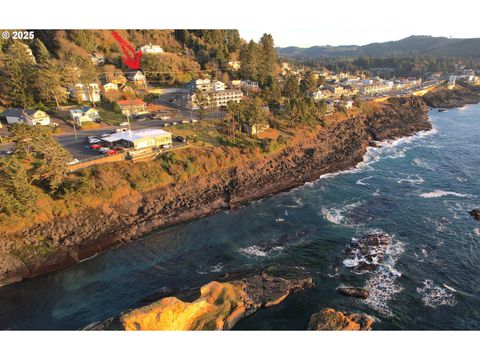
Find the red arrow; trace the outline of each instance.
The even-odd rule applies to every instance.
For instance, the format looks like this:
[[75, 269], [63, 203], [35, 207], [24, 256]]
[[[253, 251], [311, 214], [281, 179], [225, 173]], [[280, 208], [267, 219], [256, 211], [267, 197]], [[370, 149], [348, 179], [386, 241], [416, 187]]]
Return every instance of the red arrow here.
[[140, 67], [140, 62], [142, 54], [142, 51], [135, 52], [134, 48], [115, 31], [111, 31], [113, 36], [119, 43], [122, 48], [124, 54], [121, 58], [124, 64], [131, 69], [138, 70]]

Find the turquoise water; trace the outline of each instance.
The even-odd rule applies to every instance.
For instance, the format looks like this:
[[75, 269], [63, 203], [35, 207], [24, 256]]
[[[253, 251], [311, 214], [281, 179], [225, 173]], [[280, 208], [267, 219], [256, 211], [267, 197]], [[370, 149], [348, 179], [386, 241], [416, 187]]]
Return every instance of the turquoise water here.
[[[369, 150], [363, 163], [353, 170], [325, 177], [288, 192], [269, 197], [231, 212], [223, 212], [185, 224], [155, 232], [139, 241], [97, 256], [67, 269], [9, 286], [0, 288], [0, 329], [77, 329], [113, 317], [126, 310], [154, 301], [160, 297], [198, 287], [226, 272], [275, 265], [301, 268], [311, 273], [316, 284], [314, 288], [292, 295], [280, 305], [260, 311], [237, 324], [236, 329], [305, 329], [311, 314], [325, 307], [366, 313], [376, 317], [375, 329], [480, 329], [480, 223], [469, 216], [468, 211], [480, 205], [480, 104], [440, 113], [432, 109], [430, 114], [434, 130]], [[358, 274], [343, 265], [345, 247], [353, 238], [372, 231], [382, 231], [394, 237], [385, 262], [377, 270]], [[334, 290], [341, 284], [367, 287], [372, 295], [367, 301], [341, 296]]]

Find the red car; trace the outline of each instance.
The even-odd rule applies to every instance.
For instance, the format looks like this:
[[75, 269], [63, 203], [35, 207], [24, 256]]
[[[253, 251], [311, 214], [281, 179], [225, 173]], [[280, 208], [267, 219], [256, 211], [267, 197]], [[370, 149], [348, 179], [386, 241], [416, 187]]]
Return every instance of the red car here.
[[109, 150], [105, 153], [108, 155], [114, 155], [118, 154], [118, 150], [116, 149], [113, 149]]
[[103, 146], [100, 146], [102, 145], [97, 144], [92, 144], [91, 146], [90, 144], [90, 149], [98, 149]]

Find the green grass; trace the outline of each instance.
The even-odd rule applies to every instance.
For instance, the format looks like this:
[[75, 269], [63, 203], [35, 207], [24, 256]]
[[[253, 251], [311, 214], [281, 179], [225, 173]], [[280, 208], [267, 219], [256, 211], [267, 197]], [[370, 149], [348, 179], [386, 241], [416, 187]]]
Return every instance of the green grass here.
[[117, 126], [121, 123], [126, 121], [126, 116], [108, 109], [103, 108], [101, 107], [97, 107], [98, 112], [101, 119], [103, 121], [109, 125], [113, 126]]

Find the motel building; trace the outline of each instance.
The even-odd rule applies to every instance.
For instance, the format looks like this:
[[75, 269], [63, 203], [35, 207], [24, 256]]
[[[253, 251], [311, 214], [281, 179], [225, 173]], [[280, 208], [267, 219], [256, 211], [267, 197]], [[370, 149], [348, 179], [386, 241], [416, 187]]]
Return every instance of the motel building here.
[[134, 157], [150, 154], [157, 151], [162, 148], [168, 148], [172, 146], [172, 133], [159, 129], [143, 129], [141, 130], [132, 130], [120, 132], [101, 138], [105, 143], [112, 147], [122, 147], [128, 149], [129, 154]]

